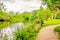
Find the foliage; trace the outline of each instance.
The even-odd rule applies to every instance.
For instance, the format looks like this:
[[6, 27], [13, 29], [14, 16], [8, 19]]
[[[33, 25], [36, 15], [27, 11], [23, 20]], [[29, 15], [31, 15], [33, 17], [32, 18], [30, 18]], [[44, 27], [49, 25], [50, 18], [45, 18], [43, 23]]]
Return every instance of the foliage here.
[[60, 13], [58, 14], [57, 15], [56, 19], [60, 19]]
[[54, 32], [57, 32], [58, 34], [58, 39], [60, 40], [60, 26], [57, 26], [54, 30]]
[[30, 13], [32, 14], [30, 18], [31, 21], [34, 21], [37, 17], [38, 19], [37, 12], [39, 10], [34, 10]]
[[[60, 18], [60, 4], [59, 3], [60, 1], [56, 0], [42, 0], [44, 4], [46, 4], [48, 6], [45, 10], [41, 5], [40, 9], [36, 10], [34, 10], [31, 12], [24, 12], [20, 14], [18, 12], [15, 14], [13, 14], [13, 12], [8, 13], [6, 12], [2, 12], [4, 11], [0, 12], [0, 20], [3, 19], [7, 21], [3, 21], [5, 22], [0, 22], [0, 28], [3, 28], [8, 26], [13, 23], [21, 22], [26, 23], [27, 28], [21, 29], [23, 30], [18, 29], [14, 34], [14, 40], [35, 40], [35, 38], [37, 34], [42, 27], [39, 26], [37, 30], [34, 30], [34, 27], [35, 25], [40, 23], [40, 18], [43, 18], [44, 20], [44, 25], [42, 26], [47, 26], [56, 24], [60, 24], [60, 19], [51, 20], [52, 14], [53, 16], [52, 11], [56, 11], [53, 13], [57, 13], [56, 16], [57, 14], [56, 18]], [[60, 27], [58, 27], [54, 30], [58, 32], [60, 31]], [[9, 20], [8, 22], [7, 20]], [[56, 4], [56, 5], [55, 6], [55, 4]], [[3, 9], [3, 8], [2, 7], [2, 9]], [[54, 17], [55, 17], [55, 16], [54, 15]], [[49, 20], [49, 18], [50, 18], [50, 19]], [[47, 20], [47, 21], [46, 22], [46, 20]], [[4, 37], [4, 39], [5, 39], [5, 38]]]
[[[31, 25], [24, 29], [16, 31], [14, 35], [16, 39], [15, 38], [15, 40], [19, 39], [17, 40], [35, 40], [35, 38], [37, 34], [41, 28], [42, 27], [38, 26], [41, 27], [36, 30], [33, 29], [35, 25], [36, 24], [32, 24], [31, 22]], [[55, 24], [59, 24], [60, 22], [59, 23], [60, 20], [51, 20], [43, 22], [45, 23], [44, 26], [52, 25]], [[36, 20], [37, 20], [37, 19], [36, 18]]]
[[59, 26], [55, 28], [54, 31], [56, 32], [60, 32], [60, 26]]
[[41, 18], [49, 20], [47, 19], [52, 17], [50, 16], [52, 15], [50, 9], [49, 8], [45, 9], [41, 6], [37, 13], [39, 20]]
[[57, 13], [56, 19], [60, 19], [60, 10], [58, 10]]
[[56, 19], [52, 20], [51, 19], [47, 21], [45, 19], [44, 23], [44, 27], [45, 26], [53, 25], [60, 24], [60, 19]]
[[34, 23], [39, 24], [40, 22], [40, 20], [39, 19], [36, 19], [35, 18]]
[[47, 5], [51, 10], [56, 10], [56, 8], [60, 9], [60, 2], [59, 4], [60, 0], [42, 0], [42, 3]]
[[36, 33], [34, 29], [33, 30], [34, 25], [31, 25], [25, 29], [21, 30], [19, 30], [16, 32], [15, 33], [15, 37], [16, 39], [14, 40], [36, 40], [34, 39], [36, 35]]
[[7, 6], [2, 3], [4, 2], [0, 2], [0, 12], [5, 11], [6, 11], [6, 9], [5, 6]]
[[51, 11], [53, 13], [52, 16], [53, 14], [52, 19], [55, 19], [57, 14], [56, 11], [58, 11], [58, 8], [60, 11], [60, 0], [42, 0], [42, 4], [46, 5]]
[[8, 36], [4, 36], [3, 39], [4, 40], [8, 40]]

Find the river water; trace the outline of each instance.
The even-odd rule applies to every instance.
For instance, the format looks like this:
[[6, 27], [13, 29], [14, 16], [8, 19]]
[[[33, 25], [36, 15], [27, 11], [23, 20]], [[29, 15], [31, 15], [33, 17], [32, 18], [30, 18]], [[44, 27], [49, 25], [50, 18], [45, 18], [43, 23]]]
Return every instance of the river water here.
[[11, 25], [12, 26], [9, 26], [6, 28], [1, 29], [0, 34], [0, 40], [3, 40], [3, 37], [6, 36], [8, 37], [8, 40], [13, 40], [13, 32], [16, 32], [18, 28], [22, 29], [24, 26], [24, 25], [21, 21], [20, 23], [16, 23]]

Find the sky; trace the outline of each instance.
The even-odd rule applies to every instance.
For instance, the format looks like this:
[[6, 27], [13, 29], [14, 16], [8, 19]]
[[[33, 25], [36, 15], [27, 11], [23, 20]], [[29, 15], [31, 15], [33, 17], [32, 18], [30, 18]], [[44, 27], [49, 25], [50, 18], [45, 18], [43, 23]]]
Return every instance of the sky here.
[[[7, 0], [0, 0], [1, 1], [6, 5], [7, 11], [7, 12], [11, 11], [18, 12], [23, 13], [21, 12], [27, 11], [31, 12], [32, 10], [36, 10], [40, 8], [41, 4], [41, 1], [39, 0], [12, 0], [14, 1], [10, 0], [11, 1]], [[45, 6], [44, 5], [44, 7], [45, 7]]]

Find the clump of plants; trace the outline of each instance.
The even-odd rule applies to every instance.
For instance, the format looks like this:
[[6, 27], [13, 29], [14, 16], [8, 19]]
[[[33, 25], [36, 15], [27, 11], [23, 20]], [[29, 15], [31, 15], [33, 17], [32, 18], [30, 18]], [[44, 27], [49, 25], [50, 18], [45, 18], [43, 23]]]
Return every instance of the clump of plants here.
[[5, 35], [3, 38], [3, 40], [8, 40], [8, 36]]
[[40, 20], [39, 19], [36, 19], [35, 18], [34, 23], [39, 24], [40, 22]]
[[15, 39], [13, 40], [35, 40], [36, 34], [37, 36], [37, 31], [33, 29], [35, 25], [33, 24], [31, 25], [30, 26], [26, 28], [21, 30], [19, 29], [14, 33], [14, 37]]
[[60, 40], [60, 26], [59, 26], [54, 29], [55, 30], [53, 31], [58, 33], [58, 36], [59, 40]]

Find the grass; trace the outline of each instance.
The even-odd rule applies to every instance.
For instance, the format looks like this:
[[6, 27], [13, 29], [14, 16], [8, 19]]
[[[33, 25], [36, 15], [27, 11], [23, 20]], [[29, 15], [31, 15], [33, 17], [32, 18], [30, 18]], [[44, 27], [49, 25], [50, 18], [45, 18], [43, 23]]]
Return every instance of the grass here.
[[60, 26], [59, 26], [55, 28], [54, 31], [56, 32], [60, 32]]
[[[33, 24], [31, 23], [32, 25], [29, 26], [29, 27], [28, 27], [23, 30], [21, 32], [20, 31], [15, 32], [17, 33], [17, 35], [15, 35], [16, 37], [17, 38], [18, 35], [20, 38], [21, 36], [24, 38], [24, 40], [35, 40], [35, 39], [38, 33], [42, 27], [39, 26], [39, 28], [37, 30], [32, 29], [34, 28]], [[60, 24], [60, 20], [59, 19], [55, 19], [55, 20], [48, 20], [48, 21], [44, 21], [45, 24], [44, 24], [44, 26], [55, 25], [55, 24]], [[21, 35], [20, 33], [22, 33]], [[26, 33], [26, 34], [23, 34]], [[20, 37], [19, 34], [20, 34]], [[32, 26], [33, 26], [33, 27]], [[18, 33], [19, 33], [19, 34]], [[19, 40], [19, 39], [18, 40]]]
[[[35, 40], [37, 33], [41, 30], [39, 29], [44, 28], [39, 26], [41, 25], [38, 26], [40, 27], [36, 30], [33, 30], [33, 29], [35, 25], [34, 26], [35, 22], [32, 23], [27, 23], [26, 26], [28, 26], [28, 27], [20, 31], [17, 31], [15, 36], [17, 37], [15, 38], [19, 37], [18, 40], [20, 40], [21, 35], [23, 39], [24, 37], [24, 40]], [[56, 20], [52, 20], [44, 21], [44, 27], [46, 26], [55, 25], [56, 24], [60, 24], [60, 19], [54, 19]], [[2, 28], [7, 27], [9, 23], [5, 22], [2, 24], [0, 24], [0, 28]], [[13, 21], [13, 20], [12, 19], [12, 21]], [[16, 20], [15, 19], [15, 21], [16, 21]], [[18, 21], [19, 21], [19, 20], [18, 19]], [[14, 21], [14, 23], [15, 23], [15, 22]], [[33, 25], [30, 25], [31, 24]]]
[[[44, 27], [47, 26], [53, 25], [60, 24], [60, 19], [56, 19], [52, 20], [44, 21], [44, 26], [43, 24]], [[11, 22], [6, 22], [0, 23], [0, 28], [3, 28], [8, 26], [12, 24], [13, 23], [16, 23], [17, 20], [15, 20], [15, 22], [12, 20], [14, 22], [10, 23]], [[28, 24], [30, 23], [26, 24], [26, 25], [30, 25]], [[19, 20], [18, 19], [18, 21], [19, 21]], [[35, 22], [34, 21], [34, 23], [35, 23]]]
[[57, 26], [54, 30], [54, 32], [57, 32], [58, 34], [58, 39], [60, 40], [60, 26]]
[[60, 24], [60, 19], [56, 19], [52, 20], [44, 21], [44, 26], [48, 26], [53, 25]]
[[14, 35], [16, 39], [14, 40], [34, 40], [35, 38], [36, 33], [34, 29], [33, 29], [35, 25], [31, 23], [30, 26], [28, 26], [27, 28], [20, 30], [19, 28], [18, 31], [14, 33], [16, 35]]
[[10, 25], [12, 24], [9, 22], [0, 22], [0, 29], [1, 29]]

